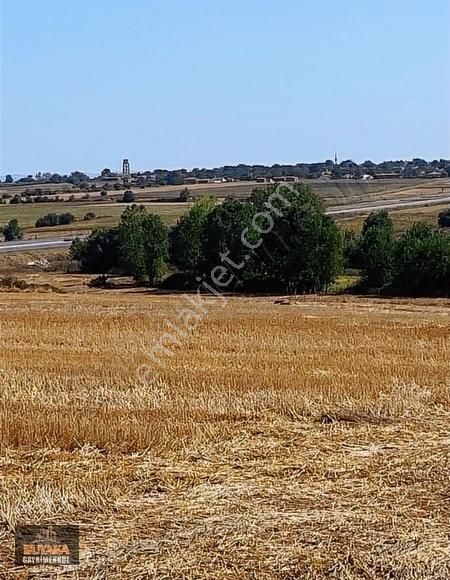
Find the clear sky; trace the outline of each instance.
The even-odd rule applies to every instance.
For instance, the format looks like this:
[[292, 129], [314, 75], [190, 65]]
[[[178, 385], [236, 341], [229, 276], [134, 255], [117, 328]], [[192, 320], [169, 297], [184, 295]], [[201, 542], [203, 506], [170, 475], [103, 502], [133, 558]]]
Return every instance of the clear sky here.
[[69, 172], [76, 169], [94, 173], [105, 167], [118, 170], [123, 157], [129, 157], [133, 169], [209, 167], [241, 163], [291, 163], [326, 160], [337, 150], [340, 157], [359, 161], [421, 157], [430, 159], [450, 156], [449, 128], [449, 0], [2, 0], [2, 160], [0, 173], [26, 174], [41, 171]]

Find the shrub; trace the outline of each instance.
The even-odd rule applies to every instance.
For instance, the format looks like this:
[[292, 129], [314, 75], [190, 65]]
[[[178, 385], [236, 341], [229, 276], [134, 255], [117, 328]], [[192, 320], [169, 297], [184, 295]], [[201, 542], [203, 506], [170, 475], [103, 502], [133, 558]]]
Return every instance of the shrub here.
[[82, 272], [91, 273], [107, 273], [112, 269], [118, 267], [120, 263], [118, 236], [118, 231], [116, 227], [109, 229], [98, 229], [92, 232], [86, 240], [82, 240], [78, 238], [73, 241], [69, 253], [71, 259], [79, 261]]
[[25, 290], [29, 288], [29, 284], [24, 280], [23, 280], [10, 276], [4, 278], [0, 278], [0, 288], [4, 289], [19, 290]]
[[439, 227], [444, 228], [449, 228], [450, 226], [450, 209], [447, 209], [439, 214], [438, 223]]
[[88, 286], [93, 288], [97, 288], [108, 289], [112, 287], [112, 284], [105, 274], [104, 274], [92, 279], [88, 282]]
[[18, 220], [14, 218], [14, 219], [10, 220], [8, 224], [3, 227], [2, 231], [5, 241], [12, 241], [17, 240], [22, 238], [23, 234], [22, 229], [20, 228]]
[[124, 192], [124, 193], [121, 201], [124, 203], [134, 203], [136, 199], [134, 192], [130, 191], [132, 190], [128, 190]]
[[190, 200], [191, 196], [191, 193], [189, 189], [188, 188], [184, 188], [180, 193], [178, 199], [178, 201], [182, 202], [186, 202]]
[[63, 213], [59, 215], [59, 224], [62, 225], [67, 225], [74, 222], [75, 220], [75, 218], [73, 214], [66, 212], [68, 213]]
[[52, 227], [60, 225], [67, 225], [74, 222], [75, 218], [73, 214], [67, 212], [62, 214], [50, 213], [45, 215], [41, 217], [36, 221], [35, 226], [36, 228], [47, 227]]
[[417, 223], [412, 226], [400, 239], [397, 245], [395, 260], [395, 273], [392, 288], [398, 294], [411, 296], [447, 296], [450, 291], [450, 239], [442, 233], [434, 231], [427, 224]]

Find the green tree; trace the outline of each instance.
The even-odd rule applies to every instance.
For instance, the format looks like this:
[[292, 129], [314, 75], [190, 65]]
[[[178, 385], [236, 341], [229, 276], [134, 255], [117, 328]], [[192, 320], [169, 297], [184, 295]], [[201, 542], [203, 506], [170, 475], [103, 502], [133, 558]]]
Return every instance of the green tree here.
[[259, 277], [279, 283], [284, 291], [309, 293], [322, 291], [330, 285], [342, 269], [342, 237], [334, 221], [325, 214], [325, 209], [319, 198], [305, 184], [295, 184], [290, 187], [270, 187], [265, 190], [254, 192], [250, 200], [255, 211], [252, 222], [254, 236], [256, 226], [259, 230], [260, 241], [252, 260], [254, 273], [259, 269]]
[[205, 259], [204, 252], [204, 246], [205, 230], [208, 217], [215, 206], [215, 200], [212, 198], [200, 198], [178, 221], [177, 225], [173, 229], [170, 234], [171, 250], [171, 262], [181, 271], [192, 275], [200, 273]]
[[45, 227], [50, 227], [55, 226], [59, 224], [59, 218], [58, 214], [54, 213], [50, 213], [43, 216], [42, 216], [36, 220], [35, 225], [36, 228]]
[[62, 214], [50, 213], [45, 215], [37, 219], [35, 223], [35, 228], [47, 227], [51, 227], [61, 225], [67, 225], [74, 222], [75, 218], [73, 214], [67, 212]]
[[14, 180], [13, 179], [12, 175], [8, 174], [7, 174], [5, 178], [5, 183], [13, 183]]
[[360, 250], [359, 246], [360, 242], [359, 237], [354, 230], [345, 228], [342, 233], [343, 254], [344, 264], [344, 268], [359, 268], [361, 263]]
[[140, 283], [148, 281], [151, 285], [158, 282], [168, 261], [169, 242], [168, 237], [168, 230], [159, 216], [148, 212], [143, 206], [132, 205], [123, 212], [119, 228], [119, 241], [123, 260], [135, 280]]
[[449, 295], [450, 291], [450, 238], [438, 231], [433, 231], [431, 227], [423, 223], [416, 223], [401, 237], [397, 244], [395, 260], [395, 273], [392, 286], [395, 291], [403, 295], [418, 296]]
[[364, 223], [360, 243], [360, 249], [361, 265], [364, 272], [366, 284], [370, 288], [378, 289], [387, 285], [391, 282], [393, 271], [395, 244], [392, 221], [387, 211], [371, 212]]
[[90, 179], [89, 176], [82, 172], [78, 171], [75, 171], [71, 173], [71, 174], [67, 179], [68, 182], [71, 183], [76, 186], [81, 186], [79, 185], [84, 183], [84, 184], [88, 183]]
[[81, 270], [87, 273], [107, 273], [113, 268], [120, 267], [119, 236], [117, 227], [109, 229], [98, 229], [92, 232], [88, 238], [84, 240], [78, 238], [73, 241], [69, 253], [71, 258], [80, 262]]
[[136, 197], [134, 193], [130, 190], [128, 190], [123, 193], [122, 202], [125, 203], [133, 203], [136, 201]]
[[67, 225], [74, 222], [76, 220], [75, 219], [74, 215], [68, 212], [60, 214], [59, 214], [58, 218], [59, 222], [59, 225]]
[[71, 245], [69, 249], [69, 256], [72, 260], [76, 260], [81, 262], [86, 251], [87, 244], [87, 240], [83, 240], [77, 237], [73, 240]]
[[246, 279], [248, 274], [247, 261], [246, 256], [251, 253], [243, 243], [241, 237], [245, 229], [252, 229], [251, 223], [253, 212], [251, 204], [228, 197], [222, 204], [217, 206], [208, 214], [205, 225], [202, 253], [203, 259], [201, 270], [208, 277], [215, 267], [222, 264], [224, 260], [229, 264], [233, 263], [240, 266], [236, 268], [232, 266], [231, 269], [236, 276], [233, 285], [240, 279]]
[[5, 241], [12, 241], [17, 240], [22, 238], [23, 234], [22, 229], [20, 228], [18, 220], [15, 218], [10, 220], [8, 224], [3, 227], [2, 231]]

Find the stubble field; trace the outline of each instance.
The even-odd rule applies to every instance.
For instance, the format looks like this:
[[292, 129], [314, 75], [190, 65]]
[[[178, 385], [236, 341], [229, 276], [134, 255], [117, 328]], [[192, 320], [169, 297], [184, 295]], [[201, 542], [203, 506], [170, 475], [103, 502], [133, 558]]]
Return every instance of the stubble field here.
[[204, 317], [189, 336], [173, 349], [173, 356], [160, 357], [166, 365], [154, 381], [142, 380], [135, 369], [149, 362], [148, 353], [188, 301], [180, 295], [168, 296], [124, 292], [68, 294], [0, 292], [0, 578], [42, 578], [48, 573], [44, 568], [18, 569], [13, 565], [14, 528], [17, 523], [79, 523], [81, 531], [81, 565], [64, 573], [66, 578], [251, 579], [442, 579], [450, 577], [449, 519], [450, 301], [395, 301], [337, 297], [293, 299], [290, 305], [278, 305], [273, 298], [232, 298], [211, 300]]

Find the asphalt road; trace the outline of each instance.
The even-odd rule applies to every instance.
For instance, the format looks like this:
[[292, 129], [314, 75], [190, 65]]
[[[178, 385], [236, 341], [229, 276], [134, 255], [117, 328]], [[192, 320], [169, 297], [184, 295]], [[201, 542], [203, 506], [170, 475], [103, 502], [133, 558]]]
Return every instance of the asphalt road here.
[[386, 210], [393, 209], [409, 208], [429, 206], [450, 203], [450, 196], [446, 195], [447, 196], [437, 196], [425, 199], [413, 199], [398, 201], [385, 201], [374, 203], [364, 203], [364, 204], [335, 207], [331, 207], [327, 209], [326, 213], [330, 215], [346, 215], [362, 213], [368, 213], [374, 211], [386, 209]]
[[20, 252], [24, 252], [36, 250], [55, 248], [60, 248], [71, 245], [72, 241], [66, 238], [51, 238], [53, 239], [24, 240], [0, 243], [0, 253]]
[[[436, 196], [425, 199], [412, 198], [399, 201], [383, 201], [375, 203], [354, 204], [350, 204], [344, 207], [331, 207], [327, 209], [326, 213], [330, 215], [348, 215], [365, 213], [385, 209], [393, 209], [421, 207], [435, 205], [439, 205], [445, 203], [450, 203], [450, 195]], [[25, 240], [0, 243], [0, 253], [23, 252], [53, 248], [62, 248], [71, 245], [72, 239], [66, 237], [64, 238], [56, 238], [32, 240]]]

